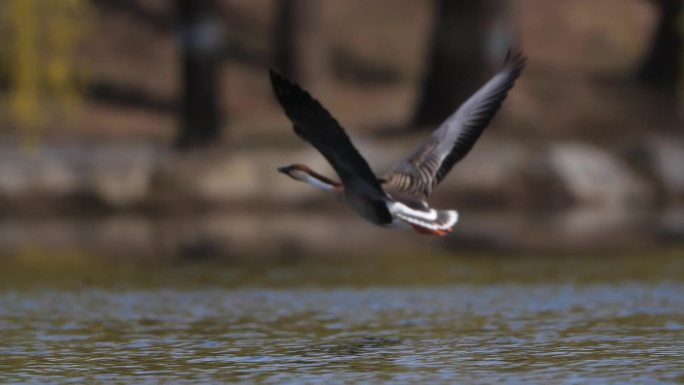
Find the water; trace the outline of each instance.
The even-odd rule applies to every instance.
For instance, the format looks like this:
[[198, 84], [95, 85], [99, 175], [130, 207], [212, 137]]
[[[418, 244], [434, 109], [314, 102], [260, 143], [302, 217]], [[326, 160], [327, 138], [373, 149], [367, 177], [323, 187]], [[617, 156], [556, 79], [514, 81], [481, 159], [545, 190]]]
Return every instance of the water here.
[[0, 289], [0, 383], [177, 384], [221, 383], [310, 384], [377, 383], [482, 384], [623, 384], [684, 383], [684, 261], [678, 254], [655, 258], [575, 258], [429, 257], [340, 262], [293, 262], [274, 264], [236, 264], [216, 263], [124, 266], [73, 262], [66, 268], [17, 261], [2, 265]]

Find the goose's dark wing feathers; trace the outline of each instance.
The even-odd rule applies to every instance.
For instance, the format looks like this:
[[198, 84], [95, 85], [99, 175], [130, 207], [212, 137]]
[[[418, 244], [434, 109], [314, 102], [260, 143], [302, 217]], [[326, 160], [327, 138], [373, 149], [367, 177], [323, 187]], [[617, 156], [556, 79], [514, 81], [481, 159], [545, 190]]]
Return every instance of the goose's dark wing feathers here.
[[294, 131], [300, 137], [315, 147], [328, 161], [335, 170], [345, 186], [346, 190], [367, 198], [379, 217], [385, 222], [391, 221], [391, 217], [384, 203], [386, 196], [377, 178], [365, 160], [353, 145], [342, 127], [335, 119], [321, 104], [302, 88], [286, 79], [272, 70], [269, 70], [271, 82], [276, 98], [293, 124]]
[[525, 57], [519, 53], [512, 54], [509, 52], [505, 60], [503, 68], [479, 90], [472, 96], [429, 137], [425, 142], [420, 145], [383, 177], [391, 188], [425, 198], [431, 193], [433, 188], [446, 176], [455, 164], [466, 156], [499, 109], [503, 102], [525, 65]]

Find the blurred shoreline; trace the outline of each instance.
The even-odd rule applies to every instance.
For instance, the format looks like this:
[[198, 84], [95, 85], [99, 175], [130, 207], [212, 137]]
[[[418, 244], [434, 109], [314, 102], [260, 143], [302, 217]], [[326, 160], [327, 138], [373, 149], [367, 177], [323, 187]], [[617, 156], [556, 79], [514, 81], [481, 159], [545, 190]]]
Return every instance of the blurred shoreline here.
[[[210, 151], [180, 153], [158, 146], [135, 143], [99, 144], [87, 147], [63, 144], [42, 144], [40, 152], [32, 153], [13, 147], [3, 148], [0, 169], [0, 212], [4, 218], [0, 227], [0, 255], [13, 255], [25, 249], [70, 250], [120, 258], [133, 255], [137, 258], [257, 258], [335, 258], [353, 255], [449, 253], [475, 250], [490, 252], [573, 252], [663, 247], [681, 244], [684, 239], [684, 185], [678, 160], [684, 158], [684, 146], [679, 138], [660, 138], [619, 154], [589, 143], [553, 141], [530, 149], [529, 145], [496, 138], [486, 138], [436, 191], [431, 201], [437, 207], [456, 208], [462, 217], [452, 236], [436, 238], [375, 228], [318, 191], [288, 179], [274, 170], [282, 164], [302, 162], [329, 175], [335, 175], [313, 149], [261, 146], [251, 148], [217, 147]], [[415, 141], [414, 137], [360, 141], [359, 147], [378, 171], [388, 169]], [[665, 146], [668, 157], [654, 158]], [[630, 166], [637, 156], [641, 169]]]

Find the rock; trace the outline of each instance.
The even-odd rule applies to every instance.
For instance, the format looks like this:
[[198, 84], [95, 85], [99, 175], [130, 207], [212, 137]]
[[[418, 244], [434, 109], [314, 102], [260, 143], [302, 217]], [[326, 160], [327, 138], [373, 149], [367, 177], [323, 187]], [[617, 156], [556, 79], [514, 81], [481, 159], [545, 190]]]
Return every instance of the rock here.
[[225, 158], [216, 160], [208, 163], [199, 172], [196, 176], [194, 184], [194, 189], [201, 199], [216, 202], [248, 200], [259, 196], [259, 177], [261, 172], [258, 168], [257, 165], [250, 161], [249, 157], [237, 156], [230, 156]]
[[657, 183], [659, 187], [669, 198], [684, 199], [684, 139], [680, 138], [671, 138], [657, 137], [645, 140], [640, 143], [631, 150], [628, 155], [631, 163], [644, 172]]
[[[538, 195], [538, 199], [555, 200], [568, 200], [572, 203], [577, 204], [611, 207], [626, 207], [636, 204], [642, 204], [648, 202], [652, 196], [652, 191], [649, 185], [641, 179], [619, 158], [606, 151], [592, 145], [576, 143], [561, 143], [552, 146], [543, 154], [535, 170], [536, 186], [550, 192], [544, 196]], [[564, 197], [552, 196], [561, 193]]]
[[684, 206], [681, 205], [677, 206], [667, 207], [661, 212], [659, 224], [660, 224], [659, 233], [661, 240], [666, 241], [671, 241], [681, 243], [684, 239]]
[[637, 210], [627, 207], [616, 207], [612, 206], [592, 207], [577, 207], [559, 211], [546, 225], [546, 242], [552, 241], [555, 246], [568, 250], [577, 249], [586, 249], [610, 247], [615, 248], [627, 248], [646, 243], [652, 239], [651, 234], [644, 230], [649, 228], [651, 214], [650, 210]]
[[41, 199], [38, 203], [46, 206], [57, 205], [61, 199], [70, 197], [91, 196], [110, 206], [119, 208], [133, 205], [147, 199], [160, 153], [150, 146], [121, 145], [103, 145], [92, 147], [87, 147], [72, 145], [63, 145], [40, 148], [32, 153], [15, 148], [7, 148], [0, 150], [2, 157], [0, 161], [0, 193], [7, 202], [20, 202], [25, 199]]
[[0, 151], [2, 155], [0, 161], [0, 194], [11, 199], [19, 199], [31, 196], [62, 196], [74, 194], [78, 191], [80, 184], [78, 173], [70, 163], [68, 158], [58, 151], [29, 152], [14, 148], [5, 148]]
[[491, 141], [483, 140], [460, 162], [455, 165], [452, 171], [444, 180], [435, 191], [435, 197], [444, 196], [453, 201], [454, 196], [459, 197], [467, 203], [468, 207], [491, 207], [504, 205], [509, 206], [516, 204], [524, 188], [522, 179], [529, 162], [529, 150], [522, 145], [515, 142], [505, 141]]
[[81, 153], [83, 166], [87, 173], [86, 193], [91, 193], [100, 201], [110, 206], [119, 208], [132, 206], [142, 202], [149, 197], [152, 181], [156, 168], [156, 161], [159, 156], [152, 147], [137, 147], [131, 146], [123, 147], [115, 146], [98, 148], [94, 151], [85, 151]]

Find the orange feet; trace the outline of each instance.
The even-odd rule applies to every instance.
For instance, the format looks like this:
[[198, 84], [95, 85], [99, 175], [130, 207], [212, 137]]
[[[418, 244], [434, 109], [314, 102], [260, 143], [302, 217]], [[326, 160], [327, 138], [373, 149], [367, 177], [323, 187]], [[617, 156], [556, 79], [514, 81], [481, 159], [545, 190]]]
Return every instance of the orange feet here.
[[440, 236], [444, 236], [452, 232], [452, 228], [449, 228], [445, 230], [435, 230], [415, 225], [411, 225], [415, 231], [421, 234], [432, 235]]

